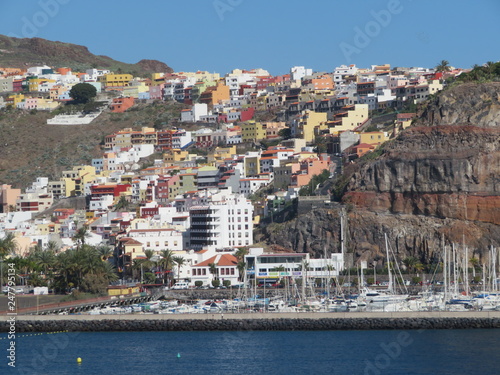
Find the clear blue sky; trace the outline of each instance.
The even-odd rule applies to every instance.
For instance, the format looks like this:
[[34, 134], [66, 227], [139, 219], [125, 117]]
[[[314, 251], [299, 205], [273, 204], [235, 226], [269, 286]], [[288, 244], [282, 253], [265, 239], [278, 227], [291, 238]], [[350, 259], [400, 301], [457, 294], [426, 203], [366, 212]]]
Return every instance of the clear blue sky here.
[[115, 59], [131, 63], [144, 59], [159, 59], [178, 71], [207, 70], [223, 74], [235, 68], [265, 68], [275, 75], [287, 73], [293, 65], [303, 65], [316, 71], [331, 71], [340, 64], [355, 63], [360, 67], [388, 63], [392, 66], [416, 66], [433, 67], [444, 58], [457, 67], [468, 68], [475, 64], [499, 60], [500, 0], [346, 0], [342, 1], [322, 0], [164, 0], [160, 1], [100, 0], [38, 0], [14, 1], [0, 0], [0, 34], [25, 37], [33, 36], [88, 46], [91, 53], [107, 55]]

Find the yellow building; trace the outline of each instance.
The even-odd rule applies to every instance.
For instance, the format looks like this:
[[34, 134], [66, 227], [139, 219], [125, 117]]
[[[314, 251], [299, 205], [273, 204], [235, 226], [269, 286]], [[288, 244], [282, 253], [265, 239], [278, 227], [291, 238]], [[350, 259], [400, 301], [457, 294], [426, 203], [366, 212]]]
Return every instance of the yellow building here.
[[388, 133], [380, 131], [376, 132], [368, 132], [360, 133], [360, 139], [359, 143], [362, 144], [378, 145], [385, 142], [385, 141], [389, 140], [389, 138]]
[[247, 177], [251, 177], [258, 176], [260, 173], [260, 155], [253, 155], [249, 156], [245, 155], [244, 159], [245, 175]]
[[255, 120], [251, 120], [241, 124], [242, 142], [253, 142], [261, 140], [266, 139], [266, 129], [265, 125], [259, 122], [253, 121]]
[[131, 295], [135, 295], [140, 293], [140, 287], [138, 286], [133, 286], [117, 285], [115, 286], [109, 286], [108, 289], [108, 295], [111, 296]]
[[214, 151], [214, 152], [209, 154], [207, 157], [207, 164], [213, 165], [215, 166], [216, 161], [222, 161], [225, 159], [231, 158], [235, 155], [237, 155], [236, 146], [232, 146], [228, 147], [217, 147]]
[[114, 134], [114, 146], [118, 147], [119, 148], [128, 148], [132, 146], [132, 134], [134, 133], [131, 129], [127, 128]]
[[42, 98], [38, 98], [38, 102], [37, 107], [38, 110], [52, 110], [57, 108], [60, 104], [61, 103], [48, 99]]
[[294, 120], [295, 137], [303, 139], [307, 142], [313, 142], [315, 138], [315, 128], [320, 126], [326, 127], [327, 113], [323, 113], [310, 111], [306, 111]]
[[185, 151], [178, 149], [172, 149], [170, 150], [169, 150], [163, 154], [163, 158], [165, 167], [167, 167], [178, 166], [181, 162], [185, 161], [189, 161], [196, 160], [197, 155], [195, 154], [191, 154], [187, 151]]
[[17, 104], [23, 102], [25, 99], [25, 95], [23, 94], [11, 94], [13, 95], [9, 95], [6, 100], [7, 104], [12, 104], [14, 108], [15, 106], [16, 108]]
[[149, 92], [149, 88], [144, 81], [140, 81], [142, 82], [132, 82], [130, 86], [126, 87], [123, 90], [123, 94], [121, 94], [125, 97], [132, 97], [136, 99], [140, 98], [139, 97], [139, 94], [145, 92]]
[[58, 223], [49, 222], [45, 223], [41, 223], [36, 225], [36, 230], [37, 234], [44, 235], [55, 233], [59, 234], [61, 225], [61, 224]]
[[62, 178], [59, 180], [53, 181], [49, 181], [48, 186], [48, 192], [52, 194], [55, 198], [66, 197], [70, 197], [75, 195], [75, 180], [71, 178]]
[[71, 179], [74, 183], [74, 193], [70, 196], [79, 196], [84, 195], [84, 188], [86, 183], [93, 181], [96, 177], [96, 172], [95, 167], [86, 165], [81, 166], [75, 166], [72, 170], [64, 171], [62, 173], [62, 179]]
[[341, 132], [349, 130], [353, 130], [365, 122], [368, 118], [368, 104], [356, 104], [356, 105], [344, 107], [345, 111], [338, 114], [336, 114], [335, 120], [332, 125], [329, 129], [330, 134], [338, 134]]
[[108, 74], [98, 77], [98, 82], [102, 82], [100, 83], [106, 88], [119, 88], [129, 86], [130, 82], [133, 78], [134, 77], [130, 74]]
[[43, 83], [56, 83], [56, 80], [39, 78], [32, 78], [27, 81], [28, 83], [28, 88], [29, 92], [38, 92], [39, 90], [39, 85]]
[[197, 81], [205, 80], [208, 81], [217, 81], [221, 78], [219, 73], [210, 73], [206, 71], [198, 71], [196, 72], [176, 72], [175, 74], [179, 76], [183, 76], [193, 78]]

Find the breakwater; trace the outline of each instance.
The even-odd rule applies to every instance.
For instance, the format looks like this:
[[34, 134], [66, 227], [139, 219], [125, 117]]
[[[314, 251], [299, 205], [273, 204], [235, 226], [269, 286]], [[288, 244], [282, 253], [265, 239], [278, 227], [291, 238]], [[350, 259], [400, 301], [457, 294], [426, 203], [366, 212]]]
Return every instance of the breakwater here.
[[[279, 331], [302, 330], [383, 330], [432, 329], [467, 329], [500, 328], [500, 312], [474, 312], [460, 313], [444, 312], [442, 313], [376, 313], [366, 314], [360, 313], [338, 314], [334, 313], [324, 314], [320, 313], [242, 314], [223, 315], [225, 314], [165, 315], [152, 314], [148, 315], [94, 316], [85, 315], [65, 316], [19, 316], [16, 322], [16, 332], [53, 332], [57, 331], [90, 332], [117, 331], [248, 331], [252, 330]], [[9, 328], [8, 321], [1, 321], [0, 326], [0, 332], [7, 332]]]

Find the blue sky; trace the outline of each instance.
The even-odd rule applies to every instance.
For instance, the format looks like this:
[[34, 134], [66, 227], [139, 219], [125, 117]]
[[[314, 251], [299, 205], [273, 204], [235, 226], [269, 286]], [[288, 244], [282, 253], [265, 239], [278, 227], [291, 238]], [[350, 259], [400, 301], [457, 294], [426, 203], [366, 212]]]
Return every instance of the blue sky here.
[[354, 63], [360, 67], [388, 63], [392, 66], [416, 66], [433, 67], [444, 58], [453, 66], [468, 68], [475, 64], [499, 60], [500, 0], [347, 0], [343, 1], [321, 0], [164, 0], [160, 1], [100, 0], [28, 0], [20, 2], [0, 0], [0, 34], [23, 37], [37, 37], [84, 45], [93, 53], [107, 55], [115, 59], [131, 63], [144, 59], [159, 59], [178, 71], [206, 70], [225, 73], [235, 68], [265, 68], [275, 75], [287, 73], [293, 65], [303, 65], [316, 71], [331, 71], [340, 64]]

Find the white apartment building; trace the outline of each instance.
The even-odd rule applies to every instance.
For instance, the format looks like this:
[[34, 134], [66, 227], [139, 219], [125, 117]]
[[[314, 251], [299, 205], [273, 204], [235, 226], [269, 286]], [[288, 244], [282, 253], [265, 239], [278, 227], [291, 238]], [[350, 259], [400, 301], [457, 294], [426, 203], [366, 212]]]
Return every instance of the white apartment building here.
[[333, 78], [335, 85], [339, 85], [345, 83], [344, 81], [344, 77], [347, 76], [356, 75], [358, 71], [358, 68], [353, 64], [348, 66], [344, 65], [339, 66], [341, 67], [336, 67], [334, 73], [334, 78]]
[[303, 66], [295, 66], [290, 69], [291, 80], [300, 80], [306, 76], [310, 76], [313, 72], [312, 69], [307, 69]]
[[184, 237], [183, 232], [170, 228], [154, 228], [150, 229], [135, 229], [129, 230], [127, 236], [141, 243], [144, 250], [149, 249], [158, 252], [165, 250], [180, 251], [184, 249]]
[[208, 105], [204, 103], [197, 103], [193, 105], [191, 109], [182, 110], [181, 113], [181, 121], [184, 122], [195, 122], [200, 121], [201, 116], [205, 116], [208, 115]]
[[239, 194], [233, 194], [230, 189], [214, 192], [218, 190], [209, 191], [205, 191], [200, 198], [199, 204], [191, 207], [189, 211], [191, 220], [190, 233], [190, 246], [195, 250], [200, 250], [207, 246], [214, 246], [219, 248], [243, 246], [247, 246], [253, 244], [253, 206], [251, 202]]

